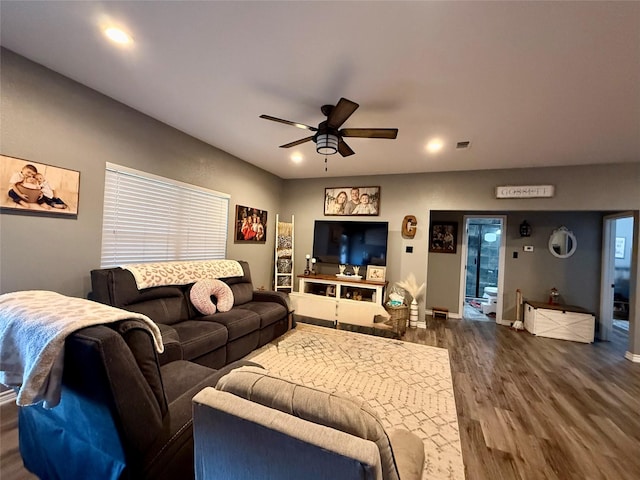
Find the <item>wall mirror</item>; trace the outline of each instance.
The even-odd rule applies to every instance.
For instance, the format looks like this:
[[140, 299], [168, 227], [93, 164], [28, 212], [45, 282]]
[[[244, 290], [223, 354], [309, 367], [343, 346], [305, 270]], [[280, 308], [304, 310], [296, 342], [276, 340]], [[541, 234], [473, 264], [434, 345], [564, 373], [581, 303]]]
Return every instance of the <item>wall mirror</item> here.
[[553, 231], [549, 239], [548, 247], [551, 254], [559, 258], [567, 258], [573, 255], [577, 247], [577, 243], [575, 235], [565, 227], [563, 226], [558, 229]]

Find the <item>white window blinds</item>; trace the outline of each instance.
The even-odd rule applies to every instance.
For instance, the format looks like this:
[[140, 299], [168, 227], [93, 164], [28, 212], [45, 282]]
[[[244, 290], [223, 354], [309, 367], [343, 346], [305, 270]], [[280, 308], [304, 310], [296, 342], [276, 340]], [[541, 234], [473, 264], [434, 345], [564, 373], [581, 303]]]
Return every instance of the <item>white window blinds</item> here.
[[117, 266], [122, 264], [182, 260], [224, 259], [226, 254], [229, 195], [112, 164], [107, 162], [105, 181], [101, 264], [102, 268]]

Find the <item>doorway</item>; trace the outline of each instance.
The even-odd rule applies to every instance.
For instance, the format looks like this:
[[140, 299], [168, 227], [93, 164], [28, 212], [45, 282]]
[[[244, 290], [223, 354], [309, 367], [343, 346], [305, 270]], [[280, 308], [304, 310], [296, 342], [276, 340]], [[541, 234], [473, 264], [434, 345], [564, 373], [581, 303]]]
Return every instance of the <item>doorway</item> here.
[[602, 268], [600, 317], [601, 321], [600, 340], [610, 340], [613, 328], [628, 336], [629, 324], [629, 309], [631, 266], [631, 251], [633, 243], [634, 220], [632, 214], [624, 213], [604, 217], [603, 236]]
[[465, 318], [476, 320], [488, 320], [502, 323], [502, 301], [505, 242], [505, 230], [506, 216], [465, 216], [462, 257], [460, 310]]

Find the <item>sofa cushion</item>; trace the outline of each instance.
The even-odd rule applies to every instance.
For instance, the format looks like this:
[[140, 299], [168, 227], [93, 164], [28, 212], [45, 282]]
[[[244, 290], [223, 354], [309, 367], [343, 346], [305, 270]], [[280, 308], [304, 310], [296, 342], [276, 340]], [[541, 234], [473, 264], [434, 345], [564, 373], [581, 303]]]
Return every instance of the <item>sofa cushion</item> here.
[[329, 427], [375, 442], [380, 452], [384, 480], [399, 480], [398, 472], [390, 442], [385, 430], [375, 412], [362, 400], [301, 385], [272, 375], [264, 370], [254, 367], [242, 367], [221, 378], [217, 384], [216, 389], [234, 394], [242, 398], [276, 409], [303, 419]]
[[236, 283], [230, 285], [234, 298], [234, 306], [242, 305], [249, 302], [253, 299], [253, 285], [250, 283]]
[[251, 311], [260, 316], [260, 329], [264, 328], [286, 317], [287, 315], [287, 309], [283, 305], [272, 302], [249, 302], [235, 308]]
[[121, 308], [146, 315], [156, 323], [159, 323], [171, 325], [189, 319], [189, 312], [184, 294], [181, 292], [179, 296], [174, 296], [156, 299], [127, 305]]
[[180, 339], [183, 351], [183, 356], [185, 360], [191, 360], [224, 346], [228, 340], [228, 335], [227, 330], [222, 324], [211, 322], [203, 322], [196, 320], [188, 320], [173, 325]]
[[[233, 306], [234, 299], [232, 290], [227, 284], [220, 280], [214, 279], [204, 279], [194, 283], [189, 292], [190, 299], [195, 308], [202, 314], [209, 315], [216, 313], [216, 311], [225, 312], [230, 310]], [[216, 301], [214, 304], [211, 297], [215, 297]]]
[[254, 312], [236, 307], [227, 312], [219, 312], [215, 314], [198, 318], [202, 322], [214, 322], [225, 326], [228, 332], [228, 341], [232, 341], [251, 333], [260, 329], [261, 325], [261, 320], [259, 315]]
[[172, 286], [152, 288], [138, 290], [133, 274], [129, 271], [118, 267], [116, 268], [94, 270], [91, 272], [93, 289], [98, 296], [96, 300], [104, 303], [108, 303], [121, 308], [135, 303], [144, 302], [161, 298], [174, 297], [178, 297], [182, 296], [182, 292], [179, 287]]

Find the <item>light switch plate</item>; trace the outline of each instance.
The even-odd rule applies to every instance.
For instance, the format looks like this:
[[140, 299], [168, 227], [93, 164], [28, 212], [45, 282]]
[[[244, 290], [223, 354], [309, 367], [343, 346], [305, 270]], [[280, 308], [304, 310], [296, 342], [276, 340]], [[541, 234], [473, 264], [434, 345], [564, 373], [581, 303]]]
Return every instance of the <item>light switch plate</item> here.
[[524, 246], [523, 249], [525, 252], [532, 252], [534, 251], [534, 247], [532, 246]]

